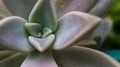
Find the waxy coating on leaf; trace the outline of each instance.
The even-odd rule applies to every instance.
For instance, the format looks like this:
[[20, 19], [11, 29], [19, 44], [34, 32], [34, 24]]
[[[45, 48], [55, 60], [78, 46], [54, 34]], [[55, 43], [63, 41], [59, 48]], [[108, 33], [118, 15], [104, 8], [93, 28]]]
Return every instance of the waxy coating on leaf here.
[[95, 16], [90, 15], [85, 13], [79, 12], [70, 12], [68, 13], [61, 18], [58, 22], [59, 26], [58, 30], [56, 32], [56, 39], [55, 43], [53, 47], [55, 49], [62, 49], [67, 47], [73, 44], [77, 39], [81, 39], [85, 36], [86, 36], [87, 33], [91, 33], [91, 30], [92, 32], [94, 28], [98, 25], [99, 25], [99, 24], [101, 20], [101, 19]]
[[55, 36], [52, 34], [50, 35], [49, 36], [45, 38], [41, 38], [40, 40], [40, 38], [36, 38], [31, 36], [29, 36], [29, 40], [32, 45], [41, 52], [42, 52], [48, 49], [53, 43], [55, 39]]
[[22, 63], [26, 57], [27, 55], [24, 53], [18, 53], [20, 52], [13, 54], [3, 60], [0, 60], [0, 66], [3, 67], [20, 67]]
[[56, 5], [56, 9], [58, 18], [62, 17], [63, 15], [69, 12], [74, 11], [80, 11], [89, 13], [97, 16], [101, 16], [105, 15], [105, 14], [110, 8], [113, 4], [114, 0], [54, 0], [54, 1]]
[[36, 4], [31, 13], [29, 17], [29, 21], [32, 22], [39, 23], [46, 27], [50, 28], [51, 30], [55, 31], [57, 26], [56, 19], [56, 12], [55, 7], [53, 3], [53, 0], [38, 0], [37, 4]]
[[114, 0], [99, 0], [97, 4], [96, 3], [96, 7], [95, 5], [94, 8], [89, 11], [89, 13], [97, 16], [101, 16], [100, 17], [105, 15], [106, 13], [107, 11], [108, 13], [108, 8], [109, 10], [114, 2]]
[[[93, 67], [104, 67], [119, 67], [120, 64], [116, 61], [110, 57], [106, 55], [105, 54], [93, 49], [85, 47], [77, 46], [79, 44], [74, 44], [76, 43], [80, 43], [77, 41], [82, 41], [87, 36], [91, 37], [93, 39], [97, 36], [92, 37], [91, 34], [95, 35], [94, 34], [100, 35], [95, 31], [101, 30], [101, 28], [99, 29], [99, 23], [100, 25], [102, 19], [92, 14], [87, 13], [92, 9], [98, 4], [102, 1], [105, 2], [102, 0], [68, 0], [39, 0], [9, 0], [11, 1], [4, 0], [0, 0], [0, 11], [3, 9], [1, 14], [0, 12], [0, 18], [3, 20], [0, 20], [0, 51], [0, 67], [81, 67], [79, 66], [86, 67], [90, 66]], [[62, 4], [61, 8], [65, 7], [65, 9], [60, 9], [58, 12], [58, 7], [56, 7], [57, 3], [59, 3], [55, 1], [64, 1], [66, 2]], [[106, 12], [107, 8], [106, 8], [101, 11], [103, 11], [102, 15]], [[112, 2], [114, 0], [108, 0], [108, 2]], [[103, 4], [106, 5], [111, 5], [111, 3], [107, 4]], [[100, 6], [102, 10], [102, 8], [104, 6]], [[98, 27], [98, 29], [96, 30], [95, 29]], [[81, 7], [80, 9], [78, 8]]]
[[7, 49], [8, 48], [20, 51], [26, 51], [24, 52], [28, 51], [27, 52], [32, 50], [32, 47], [30, 46], [28, 41], [27, 38], [24, 27], [24, 24], [28, 22], [22, 18], [14, 16], [11, 17], [8, 17], [4, 19], [3, 18], [0, 22], [0, 44], [4, 45], [4, 47], [5, 45]]
[[[37, 23], [25, 23], [25, 27], [32, 36], [38, 37], [38, 33], [42, 30], [42, 25]], [[42, 35], [41, 33], [41, 36], [39, 35], [40, 38]]]
[[105, 54], [99, 51], [92, 49], [83, 47], [73, 46], [75, 47], [71, 47], [63, 50], [57, 51], [53, 51], [53, 55], [55, 59], [59, 66], [60, 67], [120, 67], [120, 66], [119, 62], [113, 61], [110, 60], [115, 60]]
[[74, 11], [79, 11], [88, 12], [92, 7], [93, 9], [94, 5], [99, 1], [97, 0], [54, 0], [56, 7], [58, 18], [62, 17], [63, 15], [69, 12]]
[[44, 53], [39, 53], [28, 56], [24, 62], [22, 63], [21, 67], [59, 67], [56, 63], [51, 53], [49, 51]]
[[96, 42], [99, 44], [97, 48], [100, 48], [104, 40], [111, 29], [112, 25], [112, 20], [108, 18], [103, 20], [102, 20], [101, 24], [97, 27], [95, 31], [93, 32], [92, 37], [95, 38]]
[[[28, 19], [28, 17], [33, 7], [37, 1], [38, 0], [30, 0], [32, 1], [26, 0], [8, 0], [10, 1], [6, 0], [0, 0], [0, 4], [1, 2], [3, 6], [6, 7], [6, 12], [7, 10], [9, 14], [10, 12], [11, 17], [12, 15], [19, 16], [20, 16], [26, 19]], [[8, 14], [8, 16], [9, 16], [9, 15]]]

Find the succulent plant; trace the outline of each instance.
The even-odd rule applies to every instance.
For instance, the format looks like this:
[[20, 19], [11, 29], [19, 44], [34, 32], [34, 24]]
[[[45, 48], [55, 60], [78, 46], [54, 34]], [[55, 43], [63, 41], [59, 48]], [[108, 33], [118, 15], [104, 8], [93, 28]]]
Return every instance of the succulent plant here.
[[108, 7], [112, 4], [113, 0], [62, 0], [0, 0], [0, 19], [1, 17], [0, 24], [0, 67], [120, 67], [120, 65], [118, 62], [107, 55], [97, 50], [86, 47], [85, 46], [90, 45], [98, 47], [100, 46], [108, 32], [110, 30], [111, 24], [109, 19], [107, 19], [103, 20], [99, 17], [104, 15], [109, 8]]

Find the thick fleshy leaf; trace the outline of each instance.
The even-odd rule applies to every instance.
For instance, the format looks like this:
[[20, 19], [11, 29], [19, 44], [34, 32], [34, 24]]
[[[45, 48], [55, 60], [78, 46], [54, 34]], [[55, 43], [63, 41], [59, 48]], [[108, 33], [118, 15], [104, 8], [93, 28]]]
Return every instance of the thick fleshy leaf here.
[[0, 52], [0, 61], [5, 59], [11, 56], [17, 52], [7, 50], [3, 50], [1, 51]]
[[54, 31], [55, 31], [56, 27], [56, 14], [55, 7], [53, 1], [54, 0], [38, 0], [37, 4], [36, 4], [31, 13], [29, 19], [30, 22], [39, 23], [42, 25], [51, 29]]
[[97, 29], [93, 32], [92, 37], [93, 39], [94, 37], [99, 45], [98, 46], [98, 48], [99, 48], [108, 34], [110, 31], [112, 27], [112, 23], [111, 19], [107, 19], [103, 20], [99, 26], [97, 27], [99, 28], [95, 28]]
[[45, 38], [46, 37], [52, 33], [52, 30], [46, 27], [44, 27], [42, 32], [43, 32], [42, 38]]
[[32, 36], [38, 37], [38, 33], [41, 32], [42, 28], [42, 25], [37, 23], [25, 23], [25, 27]]
[[63, 15], [71, 11], [80, 11], [87, 12], [100, 0], [54, 0], [56, 5], [56, 7], [58, 18], [62, 17]]
[[31, 1], [27, 0], [0, 0], [2, 3], [3, 5], [4, 3], [4, 5], [12, 14], [16, 16], [16, 15], [18, 16], [25, 17], [23, 18], [28, 19], [29, 14], [34, 6], [37, 0], [29, 0]]
[[1, 0], [0, 1], [0, 19], [1, 19], [7, 16], [11, 16], [12, 15], [6, 8], [2, 3]]
[[1, 61], [0, 62], [0, 67], [20, 67], [21, 63], [23, 62], [26, 57], [26, 54], [21, 53], [18, 53], [14, 54], [11, 56]]
[[98, 16], [100, 16], [100, 17], [105, 15], [105, 14], [110, 8], [113, 4], [114, 0], [99, 0], [99, 2], [95, 5], [93, 9], [90, 9], [92, 10], [88, 13]]
[[59, 27], [57, 31], [56, 32], [56, 39], [55, 43], [53, 47], [55, 49], [62, 49], [67, 47], [71, 45], [79, 39], [79, 40], [88, 35], [85, 34], [90, 34], [90, 32], [94, 30], [94, 28], [100, 24], [101, 19], [95, 16], [90, 15], [82, 12], [78, 12], [74, 11], [75, 12], [71, 12], [62, 17], [58, 22], [59, 23]]
[[36, 38], [32, 36], [29, 36], [29, 40], [32, 45], [38, 50], [41, 52], [45, 51], [46, 50], [53, 44], [55, 37], [53, 34], [49, 35], [48, 37], [44, 38]]
[[56, 63], [57, 63], [59, 67], [119, 67], [120, 65], [120, 63], [119, 63], [107, 55], [103, 53], [96, 50], [91, 49], [84, 47], [70, 47], [72, 48], [68, 48], [60, 51], [52, 51], [53, 53], [54, 59], [55, 57]]
[[29, 44], [29, 42], [28, 42], [26, 33], [24, 29], [24, 24], [28, 21], [26, 21], [22, 18], [15, 16], [10, 16], [12, 17], [8, 17], [6, 18], [1, 20], [0, 23], [0, 45], [6, 46], [6, 48], [15, 49], [13, 50], [22, 51], [31, 51], [32, 49], [32, 48]]
[[22, 64], [21, 67], [58, 67], [55, 61], [54, 60], [54, 59], [50, 53], [48, 52], [44, 52], [46, 53], [34, 54], [28, 57], [27, 58]]
[[86, 37], [83, 37], [85, 38], [80, 41], [81, 40], [77, 41], [79, 42], [73, 43], [80, 46], [86, 46], [96, 48], [100, 48], [103, 42], [107, 35], [110, 31], [112, 27], [112, 23], [111, 19], [107, 18], [107, 19], [102, 20], [100, 25], [96, 28], [94, 32]]

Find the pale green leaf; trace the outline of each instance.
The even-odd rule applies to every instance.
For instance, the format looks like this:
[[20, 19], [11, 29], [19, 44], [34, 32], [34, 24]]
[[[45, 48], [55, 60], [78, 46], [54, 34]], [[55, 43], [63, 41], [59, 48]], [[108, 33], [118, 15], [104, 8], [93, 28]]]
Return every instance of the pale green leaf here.
[[42, 38], [36, 38], [32, 36], [29, 36], [29, 40], [32, 45], [38, 50], [41, 52], [45, 51], [46, 50], [53, 44], [55, 37], [53, 34], [49, 35], [48, 37]]
[[41, 23], [40, 24], [53, 30], [54, 32], [55, 30], [57, 25], [56, 22], [56, 14], [55, 7], [53, 1], [54, 0], [38, 0], [37, 4], [36, 4], [31, 13], [29, 18], [29, 22], [37, 23]]
[[91, 7], [95, 7], [93, 6], [97, 4], [96, 3], [100, 0], [54, 0], [54, 1], [56, 5], [56, 9], [58, 18], [62, 17], [63, 15], [69, 12], [74, 11], [80, 11], [87, 12], [91, 9], [93, 8]]
[[99, 0], [99, 2], [93, 7], [94, 8], [90, 10], [89, 13], [97, 16], [101, 16], [100, 17], [105, 15], [105, 13], [107, 13], [109, 9], [110, 9], [114, 2], [114, 0]]
[[1, 0], [0, 1], [0, 19], [4, 18], [5, 17], [13, 15], [7, 10], [7, 9], [4, 5]]
[[38, 33], [41, 32], [42, 28], [42, 25], [37, 23], [25, 23], [25, 27], [29, 33], [33, 36], [38, 37]]
[[0, 67], [20, 67], [20, 66], [26, 57], [26, 54], [21, 53], [17, 53], [15, 54], [14, 54], [11, 56], [1, 61], [0, 62]]
[[19, 16], [24, 17], [22, 18], [28, 19], [29, 14], [37, 1], [38, 0], [0, 0], [3, 5], [4, 3], [4, 5], [10, 12], [11, 13], [13, 14], [11, 15]]
[[6, 17], [6, 18], [1, 20], [0, 23], [0, 45], [2, 45], [6, 47], [6, 48], [13, 49], [17, 51], [26, 51], [24, 52], [28, 51], [31, 51], [33, 49], [30, 45], [27, 39], [27, 36], [25, 31], [24, 24], [28, 22], [27, 21], [20, 17], [14, 16], [10, 16], [12, 17]]
[[119, 67], [120, 65], [120, 63], [115, 60], [109, 56], [99, 51], [84, 47], [70, 47], [72, 48], [68, 48], [60, 51], [53, 51], [53, 55], [55, 59], [57, 64], [58, 64], [59, 67]]
[[16, 53], [15, 51], [5, 50], [1, 50], [0, 53], [0, 61], [1, 61], [11, 56]]
[[112, 27], [112, 20], [110, 19], [104, 19], [101, 23], [95, 30], [92, 35], [92, 38], [94, 38], [98, 44], [98, 48], [101, 47], [102, 44], [105, 39], [109, 33]]
[[90, 34], [94, 29], [94, 27], [95, 29], [97, 25], [100, 24], [101, 19], [95, 16], [87, 14], [88, 13], [78, 12], [74, 11], [76, 12], [71, 12], [65, 15], [58, 21], [59, 25], [59, 27], [57, 31], [56, 32], [56, 39], [55, 43], [53, 47], [55, 49], [62, 49], [67, 47], [71, 45], [73, 45], [73, 43], [77, 41], [79, 38], [79, 40], [88, 35], [85, 34]]
[[31, 55], [25, 59], [25, 60], [20, 67], [58, 67], [55, 61], [54, 60], [54, 59], [51, 54], [52, 53], [46, 52], [44, 53], [39, 53], [41, 54], [37, 53], [36, 55], [36, 53], [32, 55]]

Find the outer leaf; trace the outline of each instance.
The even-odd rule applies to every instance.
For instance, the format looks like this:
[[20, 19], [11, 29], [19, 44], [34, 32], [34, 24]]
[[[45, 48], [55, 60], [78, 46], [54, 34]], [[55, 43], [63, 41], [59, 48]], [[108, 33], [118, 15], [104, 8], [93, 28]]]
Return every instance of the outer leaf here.
[[24, 29], [24, 24], [27, 22], [22, 18], [14, 16], [11, 17], [8, 17], [0, 21], [0, 41], [1, 45], [6, 46], [6, 48], [8, 48], [20, 51], [31, 51], [32, 49], [32, 48], [29, 44], [27, 40], [27, 36]]
[[1, 61], [0, 62], [0, 67], [20, 67], [21, 64], [24, 60], [26, 56], [26, 54], [18, 53], [15, 54]]
[[93, 9], [90, 10], [92, 11], [88, 12], [94, 15], [99, 16], [100, 16], [100, 17], [105, 15], [105, 14], [110, 8], [113, 4], [114, 0], [99, 0], [99, 2], [97, 3]]
[[1, 0], [0, 1], [0, 19], [1, 19], [7, 16], [11, 16], [12, 15], [6, 8], [1, 1]]
[[65, 14], [71, 11], [80, 11], [87, 12], [100, 0], [54, 0], [56, 5], [56, 7], [58, 18], [59, 18]]
[[81, 40], [78, 39], [78, 42], [74, 43], [75, 44], [81, 46], [85, 46], [97, 48], [100, 48], [103, 42], [107, 35], [110, 31], [112, 27], [112, 23], [111, 19], [107, 19], [109, 18], [102, 20], [100, 25], [97, 27], [93, 33], [85, 37]]
[[39, 54], [35, 54], [28, 57], [27, 58], [22, 64], [21, 67], [58, 67], [51, 54], [47, 52]]
[[120, 67], [120, 63], [119, 63], [107, 55], [96, 50], [91, 49], [83, 47], [72, 47], [64, 50], [58, 51], [53, 51], [53, 54], [56, 61], [59, 67]]
[[71, 44], [75, 42], [79, 39], [81, 39], [87, 35], [85, 34], [90, 34], [90, 32], [94, 30], [94, 29], [99, 23], [101, 19], [95, 16], [90, 15], [85, 13], [79, 12], [71, 12], [69, 13], [64, 16], [58, 21], [59, 25], [59, 27], [57, 31], [55, 32], [57, 32], [56, 35], [56, 39], [55, 43], [53, 47], [55, 49], [62, 49], [67, 47], [71, 45], [73, 45]]
[[31, 11], [31, 10], [36, 2], [38, 0], [29, 0], [31, 1], [27, 0], [0, 0], [2, 3], [2, 5], [3, 3], [5, 7], [14, 15], [20, 16], [26, 18], [24, 19], [28, 19], [29, 14]]
[[37, 4], [36, 4], [31, 13], [29, 19], [30, 22], [40, 23], [42, 25], [51, 29], [55, 31], [56, 27], [56, 14], [55, 7], [53, 1], [54, 0], [38, 0]]
[[11, 56], [17, 52], [7, 50], [3, 50], [1, 51], [0, 52], [0, 61], [5, 59]]
[[[111, 19], [106, 19], [102, 21], [102, 23], [97, 27], [99, 28], [95, 28], [97, 29], [93, 32], [92, 37], [93, 39], [94, 37], [99, 45], [97, 46], [100, 47], [106, 37], [110, 31], [112, 27], [112, 23]], [[98, 38], [97, 39], [97, 37], [98, 37]]]

